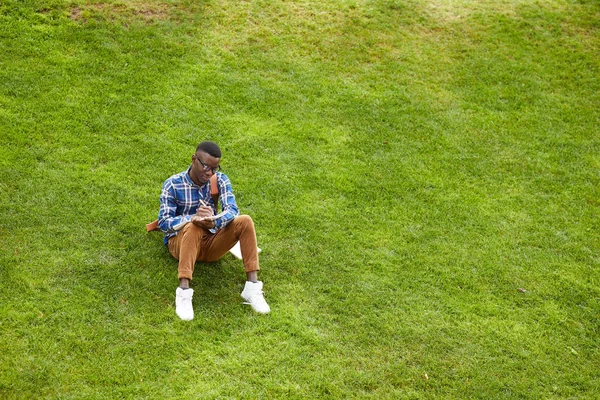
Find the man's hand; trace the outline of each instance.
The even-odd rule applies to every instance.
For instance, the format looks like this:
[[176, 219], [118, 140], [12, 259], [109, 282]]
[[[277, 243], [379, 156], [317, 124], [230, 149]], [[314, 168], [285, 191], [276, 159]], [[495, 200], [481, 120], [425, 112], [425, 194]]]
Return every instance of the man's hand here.
[[206, 229], [210, 229], [215, 227], [215, 222], [208, 218], [214, 215], [211, 207], [207, 206], [199, 206], [196, 213], [192, 218], [191, 222], [197, 226], [202, 227]]

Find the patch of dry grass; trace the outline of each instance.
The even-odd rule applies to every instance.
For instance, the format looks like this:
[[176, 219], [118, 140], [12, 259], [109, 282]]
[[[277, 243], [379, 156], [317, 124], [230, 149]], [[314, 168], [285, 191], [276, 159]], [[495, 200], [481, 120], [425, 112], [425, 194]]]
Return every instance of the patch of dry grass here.
[[96, 3], [75, 5], [69, 8], [69, 18], [75, 21], [86, 23], [89, 19], [100, 18], [108, 20], [139, 20], [149, 22], [160, 20], [167, 20], [170, 16], [170, 10], [176, 6], [170, 4], [158, 2], [124, 1], [118, 2], [102, 2]]

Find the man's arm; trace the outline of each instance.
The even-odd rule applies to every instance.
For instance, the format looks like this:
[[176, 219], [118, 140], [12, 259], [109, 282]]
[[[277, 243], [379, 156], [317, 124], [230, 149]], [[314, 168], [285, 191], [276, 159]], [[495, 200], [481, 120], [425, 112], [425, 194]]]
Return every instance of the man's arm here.
[[180, 229], [186, 222], [190, 222], [192, 218], [192, 215], [184, 216], [177, 216], [176, 214], [177, 204], [175, 200], [175, 190], [170, 181], [164, 183], [160, 198], [160, 206], [158, 218], [158, 223], [159, 229], [164, 232], [171, 232]]

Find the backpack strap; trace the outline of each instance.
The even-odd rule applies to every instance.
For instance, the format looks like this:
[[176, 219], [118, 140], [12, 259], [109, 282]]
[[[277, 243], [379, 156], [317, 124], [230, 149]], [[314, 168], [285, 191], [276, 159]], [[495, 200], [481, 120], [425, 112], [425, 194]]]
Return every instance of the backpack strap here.
[[147, 232], [150, 232], [154, 230], [158, 230], [158, 220], [156, 220], [152, 222], [147, 224], [146, 225]]
[[213, 200], [215, 207], [216, 212], [218, 213], [219, 192], [217, 181], [217, 175], [213, 174], [210, 179], [211, 196]]

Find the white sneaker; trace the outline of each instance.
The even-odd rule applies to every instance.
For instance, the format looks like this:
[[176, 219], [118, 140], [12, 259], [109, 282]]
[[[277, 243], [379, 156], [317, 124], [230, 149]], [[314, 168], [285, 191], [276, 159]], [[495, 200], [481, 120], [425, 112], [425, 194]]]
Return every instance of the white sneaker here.
[[180, 287], [178, 287], [176, 291], [176, 314], [183, 320], [188, 321], [194, 319], [194, 313], [192, 303], [193, 289], [185, 289], [185, 290]]
[[249, 304], [255, 311], [259, 313], [266, 314], [270, 312], [270, 307], [266, 302], [264, 298], [262, 289], [263, 287], [263, 282], [259, 281], [255, 283], [247, 281], [244, 288], [240, 296], [245, 300], [244, 304]]

